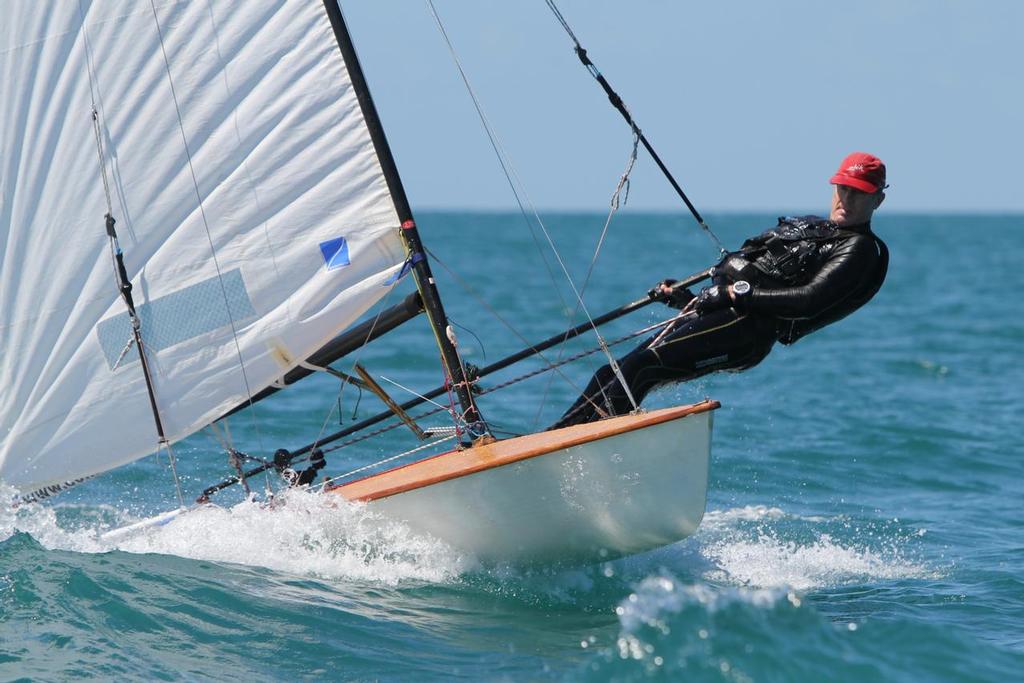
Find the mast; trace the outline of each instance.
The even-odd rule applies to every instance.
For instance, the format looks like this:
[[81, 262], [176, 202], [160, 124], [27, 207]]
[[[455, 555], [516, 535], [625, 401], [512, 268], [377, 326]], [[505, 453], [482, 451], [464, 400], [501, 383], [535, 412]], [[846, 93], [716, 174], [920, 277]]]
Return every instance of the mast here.
[[395, 161], [388, 143], [337, 0], [324, 0], [324, 5], [332, 26], [372, 141], [401, 224], [401, 234], [411, 260], [413, 275], [440, 351], [444, 368], [460, 403], [463, 418], [472, 437], [489, 436], [489, 430], [473, 400], [462, 362], [450, 337], [448, 322]]

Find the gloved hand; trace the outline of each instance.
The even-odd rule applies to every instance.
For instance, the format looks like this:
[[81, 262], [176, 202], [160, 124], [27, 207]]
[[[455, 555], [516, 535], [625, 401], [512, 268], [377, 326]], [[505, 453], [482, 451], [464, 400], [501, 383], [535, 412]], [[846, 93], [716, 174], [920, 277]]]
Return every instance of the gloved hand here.
[[733, 306], [733, 302], [729, 295], [727, 285], [716, 285], [703, 288], [697, 296], [693, 303], [693, 307], [696, 312], [701, 315], [715, 311], [722, 310]]
[[668, 278], [660, 282], [647, 293], [650, 298], [664, 301], [669, 306], [678, 309], [683, 309], [696, 297], [688, 288], [679, 288], [672, 290], [671, 288], [678, 280]]

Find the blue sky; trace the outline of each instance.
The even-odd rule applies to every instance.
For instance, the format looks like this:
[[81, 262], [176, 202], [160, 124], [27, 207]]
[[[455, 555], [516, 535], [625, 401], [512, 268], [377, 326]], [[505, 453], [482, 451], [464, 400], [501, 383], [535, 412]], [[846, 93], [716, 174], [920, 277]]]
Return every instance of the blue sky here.
[[[888, 210], [1024, 212], [1024, 78], [1023, 3], [1018, 0], [862, 0], [856, 3], [793, 0], [737, 2], [559, 0], [558, 5], [594, 61], [626, 101], [641, 127], [701, 211], [826, 210], [830, 191], [827, 180], [846, 151], [861, 150], [879, 154], [889, 167]], [[542, 0], [435, 0], [436, 6], [481, 102], [529, 197], [540, 209], [604, 211], [631, 148], [629, 130], [576, 58], [569, 39]], [[442, 208], [513, 209], [516, 203], [425, 1], [379, 0], [342, 4], [414, 209]], [[683, 206], [643, 151], [634, 172], [629, 208], [675, 211]]]

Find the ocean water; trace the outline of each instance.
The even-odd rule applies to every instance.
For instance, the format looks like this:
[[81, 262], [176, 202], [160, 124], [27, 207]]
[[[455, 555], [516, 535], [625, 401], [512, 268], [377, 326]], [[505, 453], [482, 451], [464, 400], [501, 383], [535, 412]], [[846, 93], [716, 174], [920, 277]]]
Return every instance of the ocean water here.
[[[650, 553], [583, 568], [493, 566], [358, 507], [327, 507], [315, 493], [285, 492], [286, 505], [270, 509], [232, 489], [217, 496], [217, 504], [140, 535], [104, 542], [100, 532], [177, 506], [166, 458], [156, 456], [99, 477], [43, 504], [0, 509], [0, 679], [59, 680], [84, 677], [118, 680], [597, 681], [1003, 681], [1024, 679], [1024, 474], [1022, 385], [1024, 217], [889, 215], [882, 209], [875, 228], [891, 247], [890, 277], [876, 299], [853, 316], [770, 356], [750, 372], [709, 377], [650, 396], [649, 407], [718, 398], [707, 514], [694, 537]], [[517, 214], [427, 214], [418, 218], [466, 360], [483, 365], [564, 328], [574, 314], [573, 296], [559, 265]], [[698, 271], [714, 260], [715, 250], [683, 215], [622, 213], [615, 219], [584, 290], [604, 215], [545, 215], [545, 224], [592, 315], [642, 296], [659, 279]], [[255, 454], [296, 447], [380, 408], [375, 398], [339, 390], [333, 378], [315, 377], [230, 421], [236, 447]], [[601, 360], [592, 356], [565, 369], [565, 378], [549, 373], [480, 399], [484, 414], [503, 432], [524, 432], [553, 422]], [[416, 320], [359, 353], [360, 362], [392, 383], [423, 390], [440, 383], [437, 356], [423, 320]], [[176, 447], [187, 498], [231, 472], [215, 439], [201, 432]], [[329, 454], [329, 472], [343, 472], [409, 447], [398, 430]], [[729, 246], [775, 222], [768, 214], [709, 216], [709, 222]], [[609, 341], [657, 320], [667, 310], [653, 305], [605, 329]], [[488, 387], [540, 366], [531, 362], [483, 382]], [[568, 346], [566, 355], [595, 345], [590, 335]], [[388, 382], [388, 390], [404, 401], [404, 390]]]

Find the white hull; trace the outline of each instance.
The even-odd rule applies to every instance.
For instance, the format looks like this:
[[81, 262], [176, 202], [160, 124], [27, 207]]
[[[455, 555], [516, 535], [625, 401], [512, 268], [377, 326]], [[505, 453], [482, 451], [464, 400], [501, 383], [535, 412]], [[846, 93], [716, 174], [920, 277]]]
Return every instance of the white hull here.
[[[681, 540], [696, 531], [705, 509], [713, 409], [718, 404], [710, 403], [612, 419], [449, 453], [333, 489], [347, 498], [370, 500], [375, 510], [431, 534], [486, 561], [541, 563], [574, 563], [598, 561], [645, 551]], [[446, 459], [471, 459], [477, 450], [476, 464], [438, 475]]]

